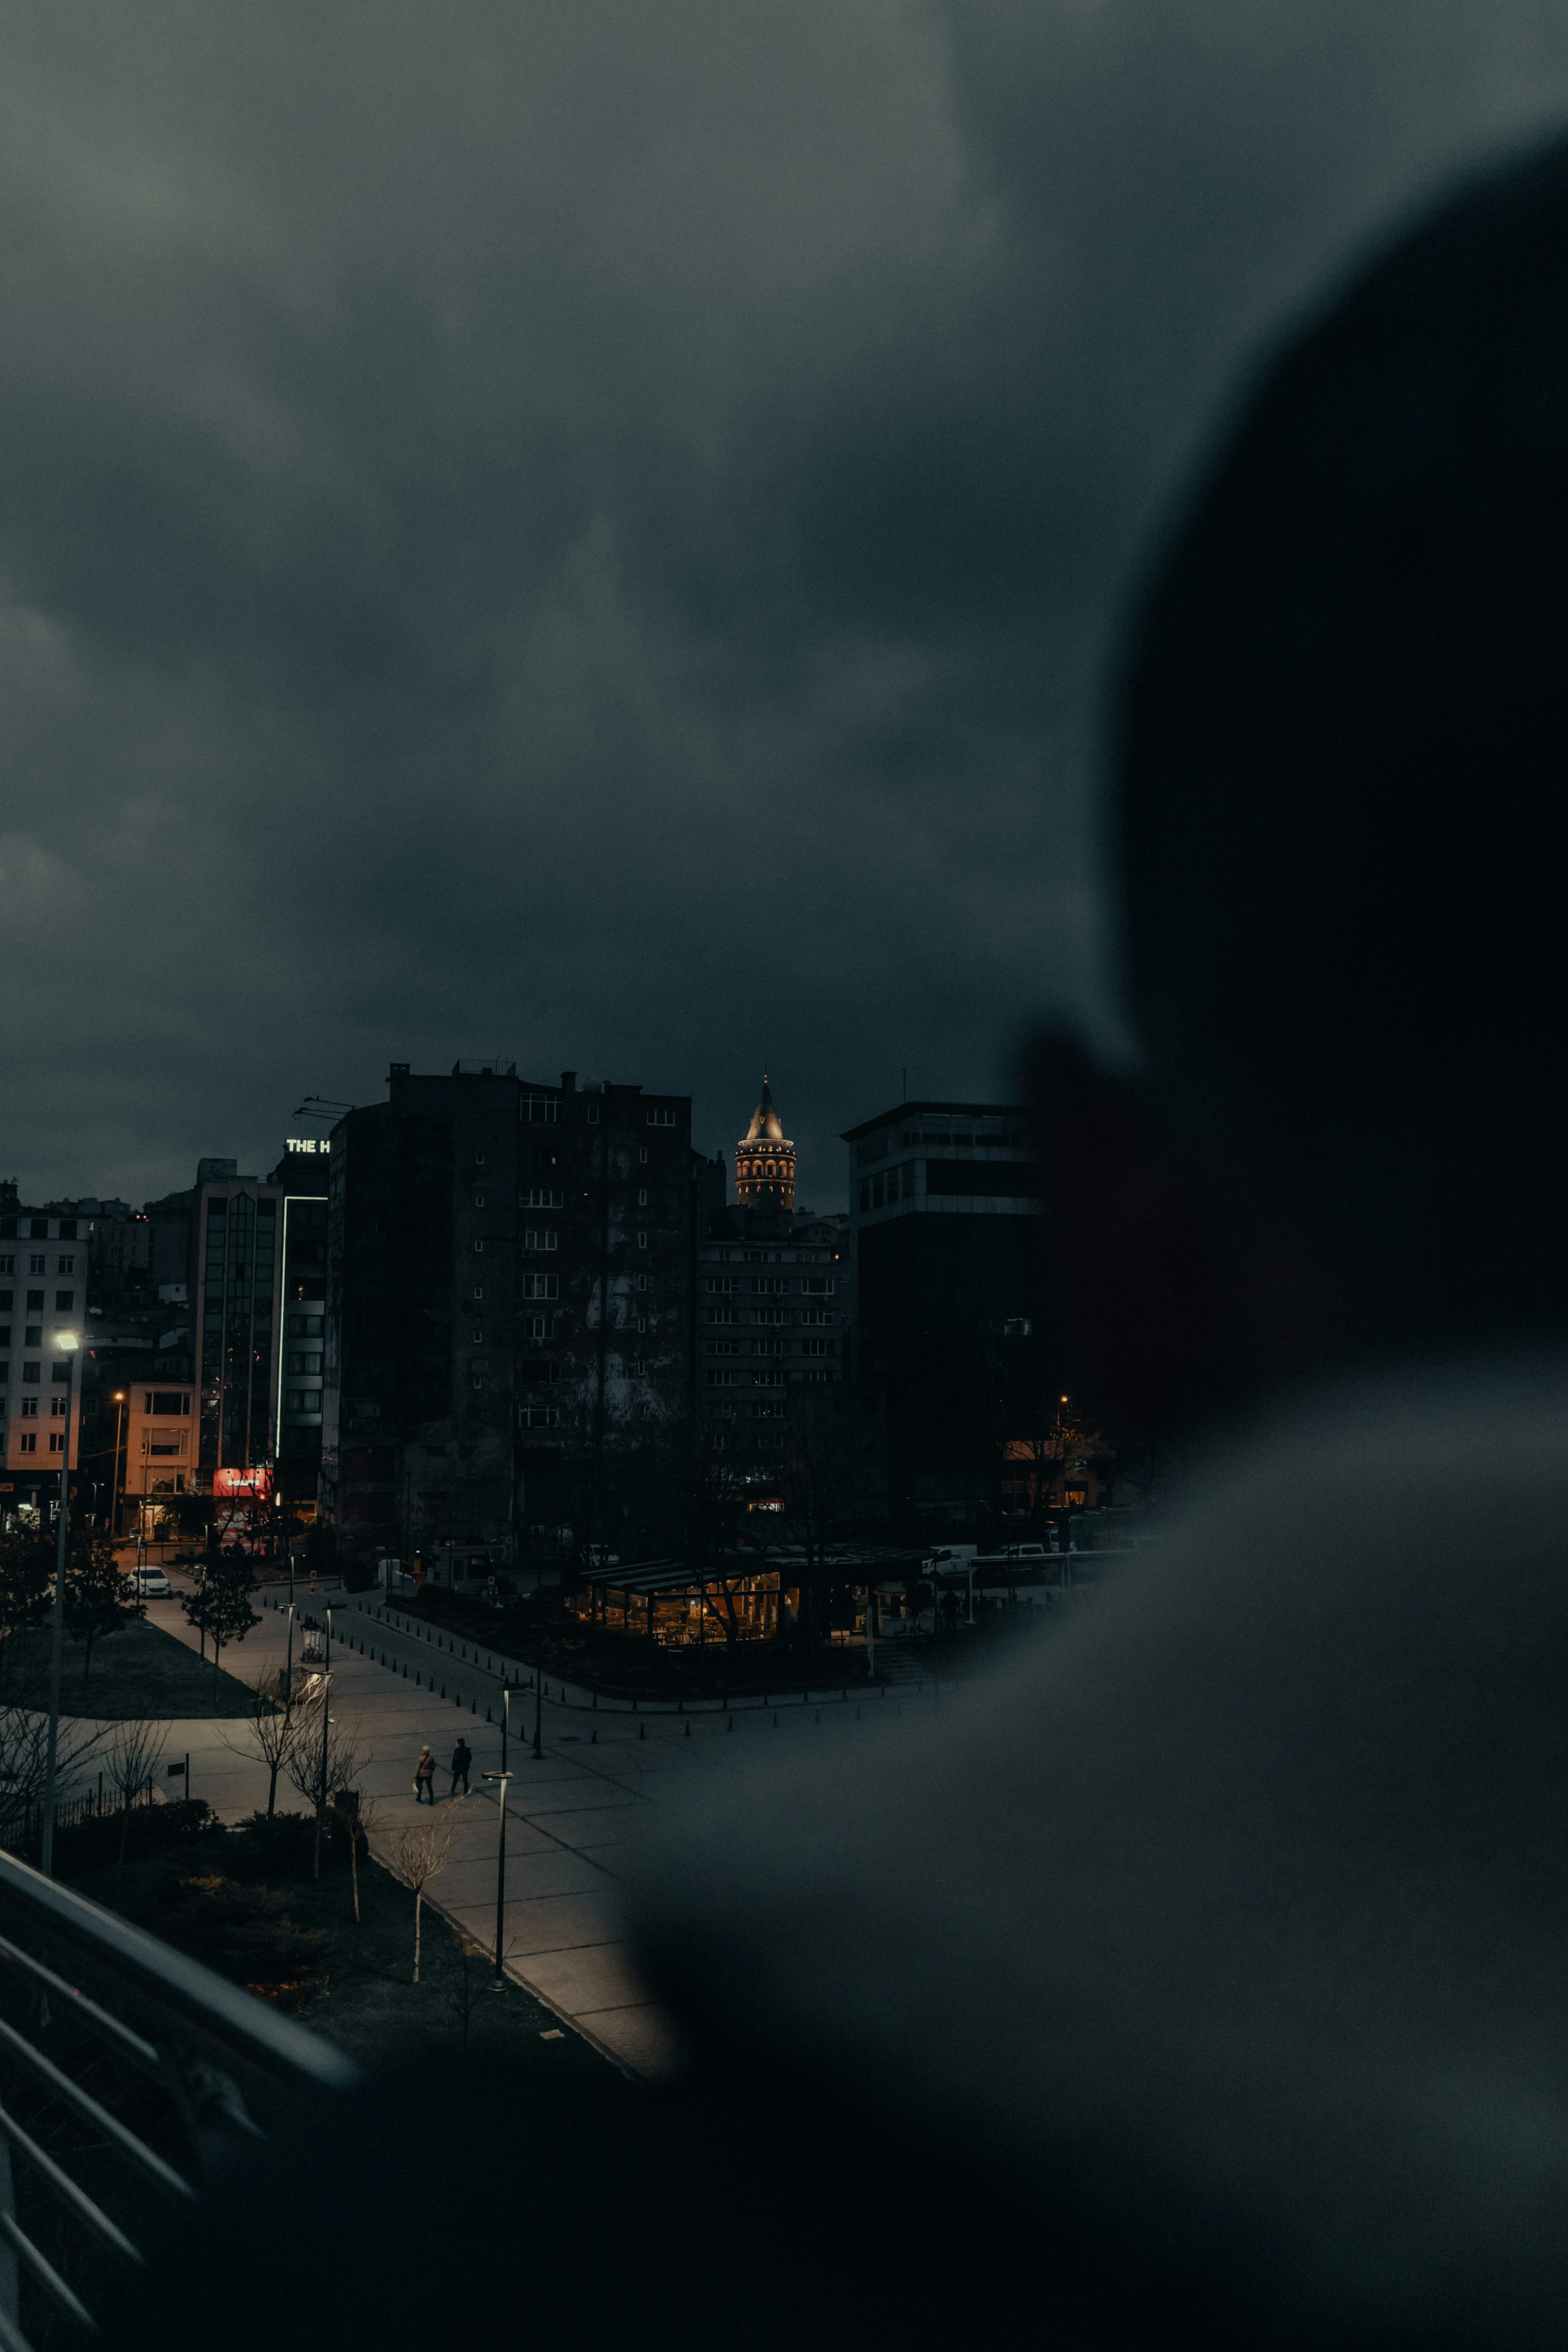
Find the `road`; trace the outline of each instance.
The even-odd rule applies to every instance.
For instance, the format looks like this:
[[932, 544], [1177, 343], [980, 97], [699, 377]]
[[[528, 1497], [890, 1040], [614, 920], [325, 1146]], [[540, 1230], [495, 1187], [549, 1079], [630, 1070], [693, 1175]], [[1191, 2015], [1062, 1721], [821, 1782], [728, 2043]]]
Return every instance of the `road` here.
[[[766, 1742], [874, 1738], [878, 1727], [938, 1704], [931, 1691], [744, 1703], [729, 1710], [600, 1704], [548, 1676], [542, 1709], [542, 1759], [531, 1756], [535, 1692], [512, 1694], [503, 1957], [507, 1970], [624, 2069], [657, 2078], [679, 2062], [670, 2025], [638, 1979], [625, 1940], [620, 1891], [626, 1861], [660, 1813], [710, 1772], [731, 1770]], [[413, 1795], [413, 1762], [426, 1740], [437, 1751], [441, 1807], [450, 1803], [446, 1765], [460, 1733], [474, 1752], [474, 1796], [458, 1802], [449, 1865], [429, 1890], [437, 1906], [488, 1951], [494, 1952], [498, 1822], [495, 1794], [478, 1776], [500, 1766], [501, 1659], [467, 1642], [449, 1648], [397, 1612], [382, 1612], [375, 1594], [297, 1596], [318, 1619], [332, 1607], [332, 1713], [367, 1759], [360, 1777], [372, 1848], [384, 1858], [405, 1832], [432, 1819]], [[267, 1772], [244, 1748], [243, 1725], [198, 1720], [170, 1724], [163, 1763], [190, 1756], [190, 1790], [231, 1821], [266, 1805]], [[287, 1618], [263, 1599], [260, 1623], [223, 1658], [227, 1670], [247, 1679], [284, 1662]], [[194, 1649], [196, 1641], [175, 1600], [149, 1601], [148, 1618]]]

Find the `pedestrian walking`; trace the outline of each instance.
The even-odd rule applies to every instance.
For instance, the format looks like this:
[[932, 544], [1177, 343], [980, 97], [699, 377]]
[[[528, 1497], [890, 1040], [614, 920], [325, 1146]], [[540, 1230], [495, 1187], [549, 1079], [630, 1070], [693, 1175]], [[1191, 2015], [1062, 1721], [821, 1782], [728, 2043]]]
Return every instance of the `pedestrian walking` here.
[[434, 1755], [431, 1747], [426, 1744], [421, 1750], [416, 1764], [414, 1786], [416, 1801], [434, 1802], [433, 1780], [436, 1769]]
[[455, 1799], [459, 1780], [462, 1783], [464, 1795], [469, 1793], [469, 1775], [472, 1760], [472, 1753], [465, 1739], [460, 1737], [455, 1748], [451, 1761], [452, 1786], [450, 1793]]

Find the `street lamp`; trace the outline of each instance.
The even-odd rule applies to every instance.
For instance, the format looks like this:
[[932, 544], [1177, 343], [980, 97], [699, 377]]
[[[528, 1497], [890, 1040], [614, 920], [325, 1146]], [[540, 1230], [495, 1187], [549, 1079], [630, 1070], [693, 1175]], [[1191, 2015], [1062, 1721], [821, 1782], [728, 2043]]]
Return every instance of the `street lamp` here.
[[500, 1991], [504, 1986], [503, 1952], [506, 1843], [506, 1808], [507, 1788], [512, 1774], [504, 1769], [498, 1772], [485, 1772], [482, 1778], [499, 1784], [499, 1830], [495, 1965], [492, 1990]]
[[114, 1391], [113, 1400], [118, 1406], [116, 1439], [111, 1482], [111, 1495], [109, 1528], [111, 1546], [117, 1536], [118, 1498], [121, 1469], [121, 1455], [125, 1406], [127, 1400], [126, 1391]]
[[43, 1876], [52, 1876], [66, 1574], [68, 1523], [70, 1443], [80, 1342], [75, 1331], [56, 1330], [54, 1347], [68, 1360], [58, 1528], [56, 1575], [51, 1616], [51, 1654], [46, 1780], [40, 1863]]
[[323, 1662], [322, 1717], [323, 1724], [320, 1776], [319, 1816], [324, 1817], [327, 1795], [329, 1727], [331, 1624], [331, 1613], [330, 1607], [325, 1610], [326, 1630]]

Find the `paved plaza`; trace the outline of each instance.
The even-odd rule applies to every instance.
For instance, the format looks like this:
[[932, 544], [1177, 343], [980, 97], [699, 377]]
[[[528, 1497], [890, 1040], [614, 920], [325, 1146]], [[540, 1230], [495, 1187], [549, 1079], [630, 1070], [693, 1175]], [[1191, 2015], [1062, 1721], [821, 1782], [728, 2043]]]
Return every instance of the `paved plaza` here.
[[[675, 2060], [671, 2030], [633, 1968], [626, 1945], [620, 1896], [626, 1861], [660, 1814], [714, 1771], [731, 1771], [781, 1744], [859, 1738], [940, 1704], [930, 1685], [803, 1700], [798, 1690], [773, 1704], [747, 1700], [727, 1708], [606, 1702], [547, 1675], [542, 1710], [542, 1758], [531, 1755], [536, 1695], [531, 1686], [511, 1691], [504, 1951], [506, 1969], [625, 2069], [655, 2077]], [[416, 1804], [412, 1783], [415, 1758], [427, 1741], [440, 1764], [436, 1785], [442, 1811], [450, 1802], [447, 1761], [460, 1734], [474, 1754], [473, 1798], [458, 1804], [450, 1864], [430, 1890], [437, 1906], [489, 1951], [494, 1952], [499, 1827], [495, 1790], [479, 1777], [500, 1765], [503, 1670], [522, 1671], [469, 1642], [439, 1635], [371, 1595], [300, 1593], [298, 1614], [331, 1615], [332, 1714], [369, 1759], [358, 1780], [372, 1814], [370, 1845], [384, 1857], [406, 1829], [430, 1821], [431, 1808]], [[229, 1821], [266, 1805], [266, 1769], [244, 1753], [243, 1725], [199, 1720], [171, 1722], [162, 1768], [190, 1756], [190, 1790]], [[262, 1622], [223, 1655], [226, 1670], [247, 1679], [285, 1662], [287, 1612], [258, 1596]], [[149, 1619], [195, 1649], [197, 1642], [175, 1600], [148, 1602]], [[301, 1801], [280, 1785], [279, 1806]]]

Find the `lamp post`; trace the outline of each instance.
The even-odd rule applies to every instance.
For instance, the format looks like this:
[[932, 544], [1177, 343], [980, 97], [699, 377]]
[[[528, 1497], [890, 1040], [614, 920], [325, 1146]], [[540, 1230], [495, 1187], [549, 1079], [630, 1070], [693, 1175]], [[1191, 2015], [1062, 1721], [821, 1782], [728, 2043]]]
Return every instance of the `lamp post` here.
[[113, 1400], [118, 1406], [116, 1437], [112, 1469], [110, 1507], [109, 1517], [109, 1528], [111, 1546], [117, 1535], [118, 1496], [120, 1485], [121, 1457], [125, 1405], [127, 1401], [126, 1391], [115, 1391]]
[[512, 1775], [504, 1769], [498, 1772], [485, 1772], [483, 1779], [498, 1783], [499, 1840], [494, 1977], [491, 1990], [499, 1991], [504, 1987], [503, 1951], [506, 1845], [506, 1809], [507, 1789]]
[[46, 1778], [40, 1863], [44, 1877], [52, 1876], [58, 1760], [58, 1729], [68, 1522], [70, 1443], [80, 1343], [75, 1332], [56, 1330], [54, 1346], [68, 1359], [60, 1490], [58, 1517], [57, 1560], [51, 1619], [51, 1654]]
[[331, 1622], [331, 1613], [330, 1607], [325, 1610], [326, 1628], [323, 1664], [322, 1714], [322, 1733], [319, 1790], [319, 1817], [324, 1817], [327, 1788], [329, 1730]]

